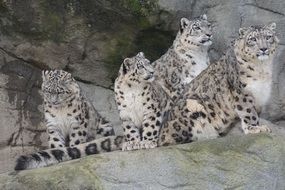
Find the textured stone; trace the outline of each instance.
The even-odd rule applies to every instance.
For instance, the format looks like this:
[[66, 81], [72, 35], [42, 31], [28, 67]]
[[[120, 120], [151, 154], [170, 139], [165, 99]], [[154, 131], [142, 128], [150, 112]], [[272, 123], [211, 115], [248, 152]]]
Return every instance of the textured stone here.
[[[76, 77], [82, 80], [107, 87], [111, 86], [117, 73], [117, 71], [124, 57], [134, 54], [147, 44], [147, 47], [155, 47], [145, 51], [152, 58], [157, 58], [162, 54], [162, 50], [171, 45], [171, 34], [154, 27], [159, 23], [154, 22], [152, 24], [148, 19], [152, 14], [155, 21], [158, 16], [155, 12], [155, 3], [151, 1], [129, 1], [124, 0], [112, 1], [50, 1], [46, 0], [40, 1], [33, 0], [26, 2], [12, 0], [0, 2], [0, 7], [1, 11], [0, 16], [1, 19], [0, 26], [1, 37], [0, 42], [0, 49], [8, 52], [15, 57], [22, 59], [40, 68], [58, 68], [68, 70]], [[156, 35], [159, 40], [154, 40], [146, 36], [149, 32]]]
[[29, 152], [26, 150], [35, 150], [44, 147], [44, 143], [46, 142], [45, 133], [43, 133], [45, 130], [42, 124], [42, 117], [41, 108], [42, 100], [39, 91], [40, 79], [40, 70], [20, 60], [13, 57], [0, 50], [0, 125], [1, 132], [0, 137], [0, 161], [1, 163], [0, 172], [11, 170], [15, 158], [24, 152]]
[[0, 154], [0, 159], [1, 173], [8, 172], [6, 171], [11, 171], [15, 166], [15, 162], [19, 155], [23, 154], [23, 153], [27, 154], [32, 153], [39, 150], [40, 149], [36, 147], [38, 146], [3, 146], [5, 147], [0, 147], [1, 155]]
[[116, 152], [92, 156], [78, 160], [46, 168], [24, 171], [17, 174], [13, 173], [0, 175], [0, 189], [7, 190], [15, 190], [19, 189], [23, 190], [44, 189], [122, 189], [126, 190], [131, 189], [141, 190], [148, 189], [179, 189], [183, 190], [198, 189], [262, 189], [283, 190], [285, 187], [285, 166], [284, 168], [285, 144], [284, 137], [261, 134], [259, 135], [238, 136], [222, 138], [214, 140], [160, 148], [150, 150], [146, 150], [127, 152]]
[[93, 104], [96, 110], [104, 117], [108, 120], [114, 125], [115, 133], [116, 134], [122, 134], [122, 130], [121, 123], [118, 112], [117, 106], [115, 102], [114, 96], [114, 92], [112, 90], [101, 87], [88, 84], [80, 83], [79, 83], [83, 93]]

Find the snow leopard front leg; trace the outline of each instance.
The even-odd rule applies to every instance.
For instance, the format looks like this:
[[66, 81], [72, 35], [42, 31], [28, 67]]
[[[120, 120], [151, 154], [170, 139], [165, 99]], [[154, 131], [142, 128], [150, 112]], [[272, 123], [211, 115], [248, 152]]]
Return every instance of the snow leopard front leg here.
[[259, 121], [259, 117], [257, 112], [255, 103], [254, 99], [251, 95], [247, 94], [236, 94], [235, 99], [235, 106], [234, 104], [235, 110], [241, 120], [241, 127], [245, 134], [251, 134], [265, 132], [271, 132], [270, 128], [269, 128], [265, 125], [260, 125]]
[[130, 150], [135, 150], [140, 148], [140, 142], [141, 140], [140, 135], [140, 131], [131, 120], [123, 120], [122, 126], [123, 126], [125, 142], [124, 141], [122, 145], [122, 149], [123, 151]]
[[77, 122], [71, 124], [71, 126], [69, 136], [69, 146], [71, 147], [75, 147], [73, 146], [78, 145], [87, 142], [87, 132], [88, 132], [86, 127], [87, 125], [87, 121], [82, 120], [81, 123]]
[[97, 135], [99, 135], [103, 137], [114, 135], [115, 135], [114, 129], [112, 124], [104, 118], [100, 116], [99, 121], [98, 127], [97, 130]]
[[142, 125], [142, 140], [140, 144], [140, 148], [142, 149], [146, 149], [153, 148], [157, 147], [158, 143], [158, 139], [161, 126], [162, 122], [162, 113], [159, 111], [155, 112], [155, 110], [152, 111], [144, 115], [144, 119]]
[[49, 148], [56, 148], [65, 147], [65, 139], [63, 134], [59, 127], [55, 126], [57, 125], [47, 124], [48, 141], [48, 144]]

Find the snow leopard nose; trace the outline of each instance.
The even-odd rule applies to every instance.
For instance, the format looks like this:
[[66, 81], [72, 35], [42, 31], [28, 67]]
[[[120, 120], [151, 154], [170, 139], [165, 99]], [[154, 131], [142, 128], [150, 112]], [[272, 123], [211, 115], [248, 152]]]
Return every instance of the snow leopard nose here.
[[205, 35], [209, 38], [213, 37], [212, 36], [212, 34], [209, 34], [209, 33]]
[[260, 48], [260, 51], [265, 53], [268, 49], [266, 48]]
[[50, 100], [52, 103], [56, 103], [58, 100], [58, 95], [51, 95], [50, 98]]

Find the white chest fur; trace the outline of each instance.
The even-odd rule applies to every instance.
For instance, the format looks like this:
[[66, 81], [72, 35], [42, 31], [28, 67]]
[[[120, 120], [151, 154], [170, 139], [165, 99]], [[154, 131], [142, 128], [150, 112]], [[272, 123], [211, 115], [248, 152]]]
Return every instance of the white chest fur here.
[[45, 116], [46, 121], [47, 119], [48, 125], [48, 126], [55, 127], [63, 132], [61, 133], [63, 134], [68, 134], [71, 127], [76, 126], [78, 125], [78, 121], [76, 120], [74, 116], [67, 115], [73, 112], [70, 111], [72, 110], [62, 109], [55, 109], [51, 110], [51, 113], [46, 113]]
[[[190, 74], [185, 76], [184, 77], [183, 81], [181, 81], [185, 84], [187, 84], [189, 83], [196, 77], [204, 70], [208, 67], [208, 64], [209, 58], [207, 53], [201, 53], [193, 52], [195, 53], [191, 53], [192, 57], [191, 59], [187, 58], [188, 60], [187, 65], [185, 65], [184, 70], [188, 70]], [[189, 56], [187, 53], [184, 55]]]
[[271, 86], [272, 82], [268, 80], [269, 81], [252, 81], [247, 85], [246, 90], [250, 91], [254, 97], [255, 98], [255, 102], [260, 106], [264, 106], [266, 104], [270, 97], [271, 91]]
[[124, 94], [124, 99], [122, 103], [124, 105], [126, 105], [126, 107], [123, 107], [120, 111], [120, 116], [122, 120], [126, 119], [130, 120], [129, 119], [133, 122], [134, 122], [135, 126], [139, 126], [142, 124], [143, 120], [144, 110], [142, 109], [143, 107], [143, 103], [146, 102], [145, 98], [145, 94], [143, 97], [142, 95], [142, 91], [143, 87], [140, 86], [135, 88], [133, 87], [132, 86], [132, 90], [126, 90]]
[[254, 75], [246, 80], [247, 85], [245, 89], [251, 93], [253, 95], [258, 106], [265, 106], [269, 99], [271, 94], [272, 82], [272, 73], [271, 64], [263, 64], [265, 65], [261, 65], [256, 71], [255, 69]]
[[193, 57], [193, 61], [197, 64], [192, 65], [191, 72], [189, 73], [195, 76], [195, 77], [197, 76], [204, 70], [208, 67], [208, 63], [209, 59], [208, 56], [204, 55], [200, 55], [200, 54], [198, 55]]

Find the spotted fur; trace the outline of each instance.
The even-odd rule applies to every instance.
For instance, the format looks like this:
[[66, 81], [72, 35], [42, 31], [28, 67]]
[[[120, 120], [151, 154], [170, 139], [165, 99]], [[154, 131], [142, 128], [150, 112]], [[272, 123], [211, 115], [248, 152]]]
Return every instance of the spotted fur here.
[[123, 127], [125, 140], [122, 150], [130, 150], [144, 148], [152, 148], [156, 147], [160, 129], [165, 116], [170, 106], [167, 95], [154, 79], [154, 71], [148, 59], [145, 58], [142, 52], [133, 57], [125, 59], [120, 69], [119, 74], [115, 82], [115, 98], [117, 103], [120, 116], [123, 123]]
[[106, 136], [114, 134], [112, 125], [107, 121], [96, 111], [92, 105], [82, 94], [78, 84], [71, 75], [71, 74], [62, 70], [54, 70], [52, 71], [43, 71], [42, 74], [43, 81], [42, 85], [42, 89], [44, 100], [44, 111], [45, 121], [47, 128], [47, 132], [49, 136], [49, 148], [54, 148], [77, 145], [91, 140], [99, 136]]
[[235, 44], [220, 61], [213, 63], [187, 86], [186, 92], [173, 108], [166, 123], [162, 128], [159, 145], [164, 145], [184, 143], [206, 139], [216, 138], [222, 133], [226, 132], [231, 124], [238, 118], [241, 120], [243, 130], [245, 134], [265, 132], [271, 131], [266, 125], [260, 125], [257, 107], [263, 107], [268, 99], [267, 93], [270, 92], [272, 77], [273, 56], [278, 44], [278, 40], [275, 34], [275, 23], [268, 26], [244, 28], [240, 30], [239, 38], [235, 42]]
[[[231, 124], [239, 118], [242, 123], [242, 130], [247, 134], [265, 132], [271, 132], [268, 127], [259, 123], [258, 108], [266, 104], [268, 97], [264, 96], [263, 98], [256, 93], [259, 90], [268, 89], [262, 86], [262, 82], [272, 80], [272, 60], [278, 44], [278, 40], [275, 34], [275, 23], [261, 27], [252, 27], [241, 29], [238, 40], [236, 39], [234, 47], [230, 48], [226, 55], [221, 58], [218, 62], [213, 63], [189, 84], [186, 86], [185, 93], [181, 99], [170, 108], [169, 113], [166, 118], [163, 118], [157, 144], [159, 146], [163, 146], [190, 142], [199, 140], [217, 138], [222, 133], [226, 132]], [[61, 149], [47, 150], [19, 158], [15, 170], [31, 168], [35, 166], [45, 166], [67, 160], [78, 158], [90, 154], [95, 154], [106, 151], [120, 150], [126, 141], [123, 136], [110, 136], [77, 146], [73, 150]], [[101, 149], [103, 140], [105, 145], [105, 149]], [[45, 155], [45, 160], [43, 163], [41, 155]], [[127, 73], [123, 66], [120, 71]], [[256, 38], [252, 40], [252, 35]], [[263, 83], [267, 86], [269, 84]]]
[[125, 59], [121, 66], [118, 77], [115, 82], [115, 97], [118, 107], [124, 131], [124, 136], [111, 136], [94, 140], [93, 141], [68, 148], [61, 148], [45, 150], [29, 155], [20, 157], [17, 161], [15, 170], [20, 170], [46, 166], [60, 162], [78, 158], [88, 155], [117, 150], [131, 150], [145, 148], [155, 148], [157, 145], [160, 129], [170, 107], [170, 101], [163, 89], [154, 81], [153, 69], [149, 60], [145, 58], [142, 52], [139, 52], [136, 56]]
[[180, 22], [180, 29], [170, 49], [159, 59], [153, 63], [155, 71], [155, 75], [157, 79], [164, 89], [167, 92], [174, 102], [182, 95], [185, 85], [188, 84], [205, 69], [206, 69], [209, 63], [208, 49], [212, 42], [212, 26], [208, 21], [206, 15], [203, 15], [198, 18], [191, 20], [191, 21], [183, 17]]
[[43, 150], [32, 154], [20, 156], [16, 162], [15, 170], [24, 170], [43, 167], [51, 165], [70, 160], [76, 159], [90, 155], [117, 150], [121, 150], [122, 148], [123, 136], [107, 136], [109, 137], [104, 137], [82, 144], [77, 145], [73, 147], [67, 147], [51, 149]]

